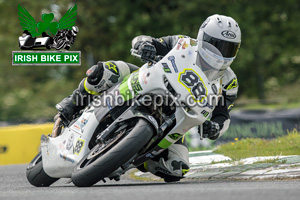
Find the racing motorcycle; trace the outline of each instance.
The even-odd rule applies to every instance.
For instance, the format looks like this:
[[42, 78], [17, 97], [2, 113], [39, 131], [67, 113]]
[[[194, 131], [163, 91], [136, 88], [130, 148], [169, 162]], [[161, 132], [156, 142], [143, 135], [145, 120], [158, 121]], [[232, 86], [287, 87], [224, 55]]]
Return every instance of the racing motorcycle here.
[[[107, 94], [123, 101], [112, 101], [104, 95], [100, 95], [86, 107], [82, 113], [68, 125], [63, 128], [60, 135], [56, 137], [41, 135], [41, 151], [31, 162], [27, 168], [27, 179], [33, 186], [49, 186], [61, 178], [70, 178], [75, 185], [81, 187], [87, 187], [107, 178], [118, 181], [121, 175], [130, 169], [135, 168], [158, 155], [181, 138], [190, 128], [203, 124], [215, 107], [208, 99], [209, 94], [216, 94], [221, 92], [222, 76], [213, 80], [208, 79], [204, 70], [197, 66], [194, 58], [197, 53], [197, 41], [189, 38], [179, 39], [176, 46], [163, 58], [156, 58], [143, 65], [140, 69], [127, 76], [122, 82], [110, 89]], [[161, 104], [149, 104], [149, 96], [154, 98], [161, 95]], [[132, 55], [141, 58], [140, 52], [132, 49]]]
[[75, 35], [70, 35], [68, 34], [68, 30], [63, 30], [61, 31], [55, 35], [53, 39], [53, 43], [52, 48], [55, 48], [56, 50], [60, 50], [64, 48], [67, 50], [69, 50], [72, 43], [73, 44], [75, 40], [75, 38], [74, 40]]

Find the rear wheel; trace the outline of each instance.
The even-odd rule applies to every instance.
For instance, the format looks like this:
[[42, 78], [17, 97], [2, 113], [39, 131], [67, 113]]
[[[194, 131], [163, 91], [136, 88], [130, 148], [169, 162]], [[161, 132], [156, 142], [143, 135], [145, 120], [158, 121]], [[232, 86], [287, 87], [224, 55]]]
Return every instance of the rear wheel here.
[[27, 179], [33, 186], [40, 187], [47, 187], [49, 186], [58, 180], [58, 178], [53, 178], [47, 175], [44, 170], [43, 168], [42, 161], [42, 156], [40, 151], [39, 154], [31, 161], [26, 170], [26, 175]]
[[132, 158], [135, 155], [149, 142], [152, 137], [153, 133], [153, 128], [146, 120], [142, 119], [138, 119], [137, 123], [132, 127], [126, 127], [118, 133], [118, 131], [105, 145], [99, 144], [94, 147], [89, 154], [84, 157], [77, 165], [74, 170], [72, 174], [72, 180], [75, 185], [79, 187], [86, 187], [91, 186], [109, 175]]

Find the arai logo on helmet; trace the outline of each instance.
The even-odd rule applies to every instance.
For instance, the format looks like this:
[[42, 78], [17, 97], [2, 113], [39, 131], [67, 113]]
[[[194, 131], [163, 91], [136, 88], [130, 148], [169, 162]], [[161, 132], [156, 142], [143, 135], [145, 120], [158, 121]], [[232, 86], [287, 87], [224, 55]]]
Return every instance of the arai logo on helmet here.
[[235, 33], [231, 31], [226, 30], [221, 33], [223, 37], [224, 36], [225, 38], [232, 39], [236, 38], [236, 34]]

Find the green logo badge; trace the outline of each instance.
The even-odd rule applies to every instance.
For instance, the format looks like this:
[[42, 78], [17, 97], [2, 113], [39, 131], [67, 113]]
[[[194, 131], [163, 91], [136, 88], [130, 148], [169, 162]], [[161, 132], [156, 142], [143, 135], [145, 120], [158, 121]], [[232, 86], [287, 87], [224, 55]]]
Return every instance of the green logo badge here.
[[62, 49], [69, 50], [74, 43], [79, 31], [78, 27], [75, 24], [77, 17], [77, 6], [76, 4], [68, 10], [58, 22], [54, 22], [54, 13], [43, 13], [41, 17], [41, 21], [36, 21], [26, 9], [19, 4], [18, 7], [18, 15], [21, 27], [23, 30], [23, 34], [19, 38], [19, 48], [22, 50], [35, 50], [33, 51], [12, 51], [12, 65], [61, 65], [59, 64], [67, 65], [80, 65], [81, 53], [78, 51], [70, 52], [72, 51], [35, 51], [38, 50], [43, 50], [47, 49], [62, 50]]
[[50, 35], [55, 35], [59, 29], [67, 29], [71, 30], [75, 23], [77, 15], [77, 6], [76, 4], [66, 12], [64, 16], [58, 21], [60, 22], [51, 22], [54, 18], [54, 14], [53, 13], [45, 14], [47, 13], [42, 14], [42, 21], [36, 22], [36, 21], [30, 14], [26, 9], [19, 4], [18, 7], [18, 12], [21, 28], [25, 31], [27, 30], [31, 35], [33, 37], [39, 36], [44, 32]]

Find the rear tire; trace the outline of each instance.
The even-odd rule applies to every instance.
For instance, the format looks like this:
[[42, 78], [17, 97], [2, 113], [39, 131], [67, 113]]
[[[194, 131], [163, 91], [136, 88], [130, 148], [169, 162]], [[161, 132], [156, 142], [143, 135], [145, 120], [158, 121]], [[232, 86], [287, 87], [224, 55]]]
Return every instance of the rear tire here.
[[43, 168], [42, 161], [42, 156], [40, 151], [39, 154], [31, 161], [26, 170], [26, 175], [27, 179], [31, 185], [38, 187], [47, 187], [49, 186], [58, 180], [60, 178], [53, 178], [47, 175], [44, 170]]
[[144, 119], [140, 118], [134, 127], [123, 137], [119, 141], [115, 142], [117, 144], [112, 144], [110, 148], [103, 154], [97, 155], [96, 159], [92, 160], [94, 158], [89, 158], [89, 155], [93, 152], [97, 152], [96, 148], [100, 146], [96, 145], [91, 151], [91, 153], [87, 154], [77, 165], [74, 169], [72, 176], [72, 180], [75, 185], [79, 187], [88, 187], [93, 185], [99, 181], [106, 177], [116, 170], [130, 159], [136, 154], [149, 142], [152, 137], [153, 133], [153, 127]]

